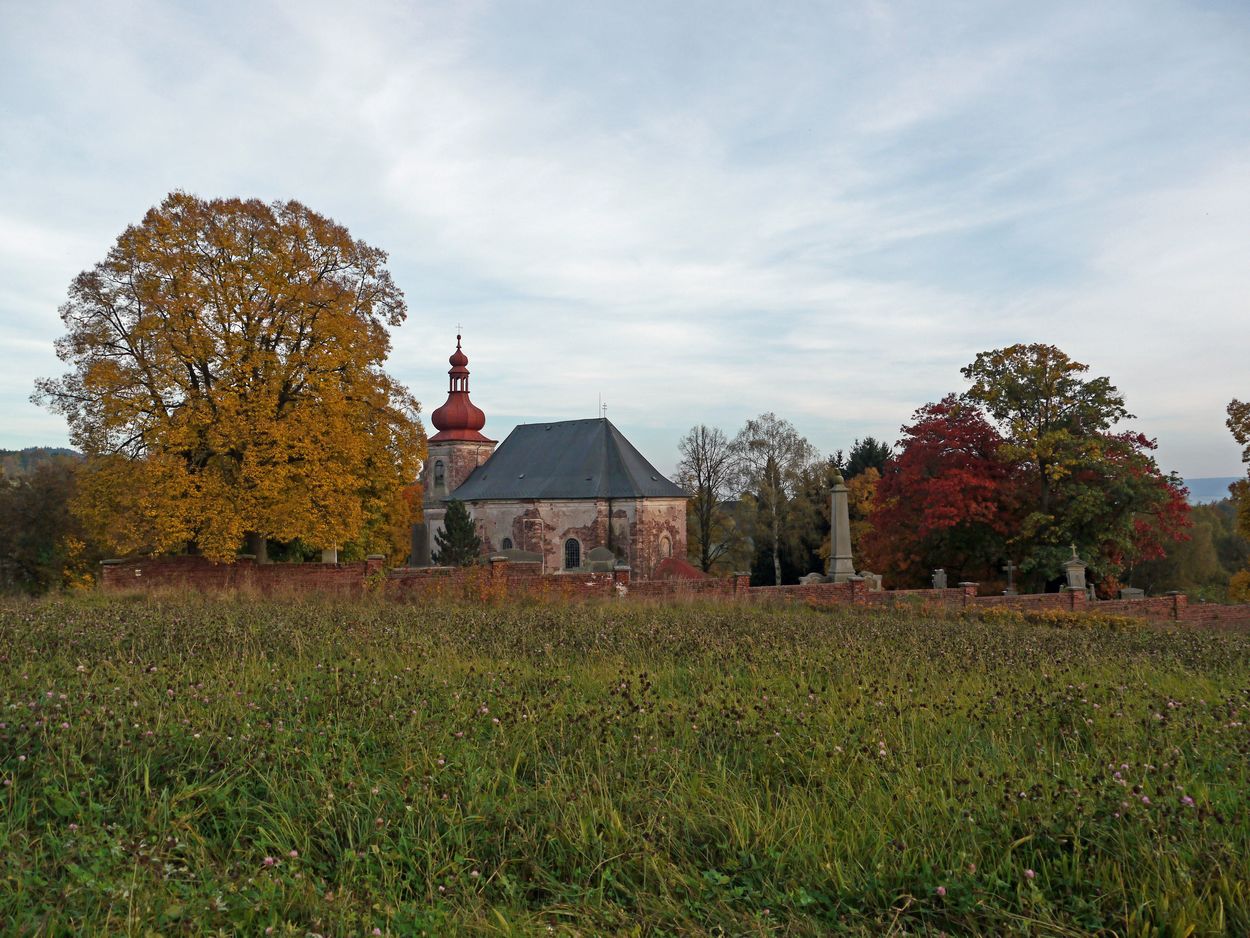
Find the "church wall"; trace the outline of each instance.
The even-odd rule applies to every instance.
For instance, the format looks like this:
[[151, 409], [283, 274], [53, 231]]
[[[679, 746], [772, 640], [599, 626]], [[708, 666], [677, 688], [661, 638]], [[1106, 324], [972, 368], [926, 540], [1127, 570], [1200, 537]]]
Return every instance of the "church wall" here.
[[[606, 500], [578, 499], [553, 499], [549, 500], [492, 500], [469, 503], [483, 543], [484, 554], [502, 550], [504, 538], [509, 538], [516, 549], [544, 553], [545, 568], [550, 573], [564, 568], [564, 544], [570, 536], [580, 541], [583, 560], [593, 547], [608, 545], [608, 504]], [[624, 516], [617, 518], [613, 528], [613, 544], [628, 534], [630, 517]], [[614, 501], [613, 514], [619, 516], [623, 514]]]
[[632, 566], [635, 577], [649, 577], [656, 566], [665, 556], [661, 546], [666, 538], [668, 546], [668, 555], [684, 559], [687, 551], [686, 517], [687, 503], [685, 498], [650, 498], [638, 500], [636, 513], [631, 528], [631, 538], [634, 544]]
[[[418, 479], [423, 491], [423, 512], [422, 523], [414, 533], [413, 562], [419, 564], [430, 563], [435, 546], [435, 535], [443, 529], [446, 499], [454, 494], [454, 490], [467, 479], [476, 467], [488, 460], [497, 444], [493, 442], [449, 441], [429, 444], [427, 456]], [[442, 485], [436, 484], [437, 464], [443, 462]]]
[[[447, 497], [466, 480], [475, 468], [488, 460], [497, 444], [493, 442], [452, 441], [440, 443], [428, 443], [428, 453], [419, 478], [426, 502]], [[436, 487], [435, 482], [436, 463], [443, 461], [443, 487]]]
[[[667, 537], [671, 556], [684, 558], [686, 553], [686, 508], [684, 499], [554, 499], [550, 500], [492, 500], [469, 503], [486, 554], [502, 550], [504, 538], [509, 538], [516, 549], [543, 553], [547, 572], [564, 569], [564, 544], [571, 536], [580, 542], [583, 561], [591, 549], [610, 546], [630, 567], [634, 578], [647, 579], [662, 558], [661, 537]], [[611, 520], [611, 537], [609, 546], [609, 509]]]

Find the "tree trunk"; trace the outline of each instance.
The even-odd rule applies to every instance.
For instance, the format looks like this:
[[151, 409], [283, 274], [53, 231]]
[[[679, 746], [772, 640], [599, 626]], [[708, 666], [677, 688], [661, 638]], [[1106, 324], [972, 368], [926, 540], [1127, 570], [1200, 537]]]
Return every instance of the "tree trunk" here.
[[710, 539], [712, 524], [712, 512], [709, 507], [713, 503], [711, 493], [705, 492], [703, 501], [698, 510], [698, 520], [700, 531], [700, 562], [703, 572], [709, 572], [711, 567]]
[[255, 532], [251, 532], [246, 535], [246, 544], [247, 552], [255, 556], [255, 562], [258, 564], [268, 563], [267, 546], [267, 538], [263, 535]]
[[772, 515], [772, 527], [773, 559], [775, 578], [775, 585], [780, 586], [782, 581], [781, 567], [779, 553], [779, 513], [774, 503]]

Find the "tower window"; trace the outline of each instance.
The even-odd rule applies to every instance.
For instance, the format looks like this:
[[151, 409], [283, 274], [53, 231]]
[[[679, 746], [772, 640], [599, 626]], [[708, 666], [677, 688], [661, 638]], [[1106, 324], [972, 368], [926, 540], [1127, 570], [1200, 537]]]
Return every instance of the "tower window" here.
[[580, 562], [581, 544], [574, 538], [568, 538], [564, 545], [564, 565], [565, 569], [575, 569], [580, 567]]
[[437, 460], [434, 465], [434, 486], [441, 489], [445, 484], [445, 468], [442, 460]]
[[660, 538], [659, 550], [660, 556], [663, 560], [671, 557], [672, 553], [671, 542], [668, 536], [665, 535]]
[[510, 537], [506, 537], [502, 539], [501, 548], [503, 550], [513, 550], [513, 542]]

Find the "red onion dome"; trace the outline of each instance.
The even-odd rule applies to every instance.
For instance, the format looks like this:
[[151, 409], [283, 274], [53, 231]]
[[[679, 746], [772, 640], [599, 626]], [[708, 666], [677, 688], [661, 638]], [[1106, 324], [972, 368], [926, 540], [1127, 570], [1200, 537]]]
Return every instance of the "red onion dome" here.
[[484, 412], [469, 400], [467, 393], [452, 393], [446, 402], [432, 413], [431, 422], [441, 433], [466, 430], [479, 431], [484, 427], [486, 420]]
[[467, 357], [461, 348], [461, 336], [457, 335], [456, 351], [448, 358], [452, 367], [449, 371], [449, 392], [447, 401], [431, 414], [431, 421], [438, 432], [429, 442], [460, 441], [491, 442], [479, 432], [484, 427], [486, 420], [484, 412], [473, 404], [469, 397]]
[[465, 368], [469, 362], [468, 358], [461, 349], [461, 336], [457, 334], [457, 344], [456, 349], [449, 358], [449, 363], [455, 368]]

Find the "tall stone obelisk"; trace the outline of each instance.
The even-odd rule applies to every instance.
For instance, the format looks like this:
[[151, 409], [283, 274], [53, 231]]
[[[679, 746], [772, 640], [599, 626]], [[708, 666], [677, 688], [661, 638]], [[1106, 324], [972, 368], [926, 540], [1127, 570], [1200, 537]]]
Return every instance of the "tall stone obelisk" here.
[[828, 580], [835, 583], [847, 582], [855, 573], [852, 556], [849, 521], [849, 491], [840, 472], [835, 473], [831, 499], [831, 549], [828, 573]]

